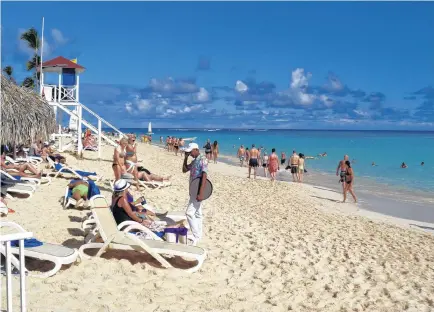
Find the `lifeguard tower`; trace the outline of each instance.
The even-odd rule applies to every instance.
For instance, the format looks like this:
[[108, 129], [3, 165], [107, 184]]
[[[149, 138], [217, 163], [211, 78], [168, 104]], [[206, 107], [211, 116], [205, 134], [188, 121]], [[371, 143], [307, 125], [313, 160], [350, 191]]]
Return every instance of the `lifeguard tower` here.
[[[123, 136], [123, 133], [80, 102], [79, 92], [80, 86], [79, 81], [80, 75], [85, 71], [84, 67], [76, 63], [61, 56], [55, 58], [42, 63], [42, 69], [40, 77], [41, 81], [41, 86], [40, 93], [48, 102], [53, 107], [59, 126], [59, 150], [63, 150], [61, 145], [62, 139], [61, 125], [62, 121], [62, 111], [71, 116], [70, 129], [77, 131], [78, 140], [77, 149], [78, 154], [81, 155], [83, 150], [82, 139], [82, 129], [83, 125], [98, 135], [98, 148], [99, 158], [101, 158], [101, 139], [103, 139], [113, 146], [118, 146], [115, 142], [102, 133], [102, 122], [106, 126], [114, 130], [118, 134]], [[45, 84], [45, 73], [51, 73], [58, 74], [58, 84]], [[83, 110], [97, 119], [97, 126], [95, 126], [83, 118]]]

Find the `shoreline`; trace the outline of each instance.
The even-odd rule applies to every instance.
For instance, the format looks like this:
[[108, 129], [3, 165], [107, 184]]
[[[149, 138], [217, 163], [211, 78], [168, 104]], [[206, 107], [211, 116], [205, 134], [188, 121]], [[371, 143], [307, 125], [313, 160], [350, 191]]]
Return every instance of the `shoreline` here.
[[[425, 202], [423, 203], [401, 200], [404, 198], [394, 198], [390, 193], [382, 197], [368, 190], [357, 190], [358, 203], [354, 205], [353, 200], [350, 195], [347, 203], [342, 203], [342, 206], [352, 205], [357, 208], [352, 207], [346, 212], [342, 209], [333, 212], [342, 212], [366, 217], [376, 220], [385, 221], [386, 219], [393, 224], [415, 229], [434, 234], [434, 210], [428, 208]], [[316, 183], [310, 179], [306, 179], [310, 175], [316, 177], [324, 174], [319, 174], [314, 170], [309, 170], [307, 175], [305, 174], [305, 183], [295, 183], [298, 185], [306, 185], [321, 192], [325, 192], [325, 200], [342, 201], [342, 195], [340, 183], [337, 188], [330, 184], [325, 184], [336, 179], [334, 176], [324, 173], [329, 179], [318, 180], [324, 183]], [[247, 180], [248, 170], [247, 166], [239, 167], [237, 157], [223, 154], [219, 154], [218, 163], [222, 163], [230, 167], [236, 177], [242, 177]], [[289, 184], [293, 184], [291, 174], [281, 169], [276, 178], [277, 181]], [[169, 155], [173, 152], [167, 152], [162, 144], [152, 143], [151, 146], [157, 147]], [[262, 167], [258, 167], [258, 177], [262, 180], [269, 180], [263, 174]], [[287, 175], [286, 179], [281, 174]], [[210, 163], [211, 166], [215, 165]]]

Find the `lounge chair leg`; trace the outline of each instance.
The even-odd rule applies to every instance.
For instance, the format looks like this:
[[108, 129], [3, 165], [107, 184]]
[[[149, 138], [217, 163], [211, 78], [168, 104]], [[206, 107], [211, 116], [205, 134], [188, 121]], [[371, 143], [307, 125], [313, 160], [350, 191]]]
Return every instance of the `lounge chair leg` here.
[[53, 261], [52, 261], [55, 265], [53, 269], [47, 272], [45, 272], [41, 274], [31, 274], [32, 276], [40, 278], [46, 278], [50, 277], [54, 275], [61, 269], [62, 265], [61, 261], [55, 260]]
[[109, 246], [111, 242], [111, 240], [108, 240], [110, 241], [104, 243], [100, 250], [97, 252], [96, 257], [100, 257], [106, 250]]
[[79, 255], [81, 259], [90, 259], [91, 257], [85, 254], [84, 251], [84, 250], [89, 249], [94, 249], [103, 247], [104, 244], [102, 243], [90, 243], [82, 245], [79, 249]]

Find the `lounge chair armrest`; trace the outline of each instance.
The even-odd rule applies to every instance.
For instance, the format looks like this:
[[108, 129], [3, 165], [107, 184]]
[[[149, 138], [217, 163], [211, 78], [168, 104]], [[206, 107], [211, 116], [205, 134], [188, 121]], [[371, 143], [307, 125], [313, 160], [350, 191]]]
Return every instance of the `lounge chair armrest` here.
[[20, 232], [28, 232], [25, 229], [18, 224], [14, 222], [8, 221], [1, 221], [0, 224], [0, 228], [3, 227], [11, 227], [19, 231]]

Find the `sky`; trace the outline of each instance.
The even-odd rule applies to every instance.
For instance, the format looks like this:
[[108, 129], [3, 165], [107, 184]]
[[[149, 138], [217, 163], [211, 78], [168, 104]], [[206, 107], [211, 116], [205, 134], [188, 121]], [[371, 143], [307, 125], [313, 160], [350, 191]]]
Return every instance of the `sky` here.
[[[14, 69], [14, 77], [18, 83], [31, 74], [24, 67], [33, 52], [18, 38], [24, 30], [34, 26], [41, 34], [43, 16], [45, 20], [43, 59], [47, 60], [61, 55], [67, 58], [78, 58], [78, 63], [87, 69], [80, 77], [80, 101], [118, 127], [146, 127], [150, 120], [155, 127], [198, 128], [237, 128], [434, 130], [434, 2], [1, 2], [1, 66], [11, 65]], [[57, 82], [57, 77], [50, 76], [46, 81]]]

